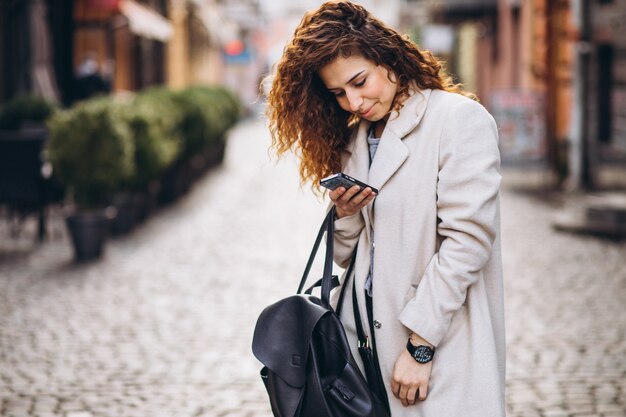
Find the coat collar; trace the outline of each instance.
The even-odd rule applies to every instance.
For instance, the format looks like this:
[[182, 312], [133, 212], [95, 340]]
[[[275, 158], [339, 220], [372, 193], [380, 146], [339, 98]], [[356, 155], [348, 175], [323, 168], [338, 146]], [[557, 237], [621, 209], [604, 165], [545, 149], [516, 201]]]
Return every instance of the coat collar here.
[[432, 90], [430, 89], [426, 89], [422, 90], [415, 90], [411, 91], [410, 95], [405, 102], [403, 107], [400, 111], [400, 115], [392, 115], [386, 126], [398, 137], [402, 139], [417, 127], [421, 120], [426, 110], [429, 98]]
[[392, 115], [384, 130], [374, 159], [370, 168], [369, 157], [369, 147], [367, 141], [368, 134], [371, 123], [363, 119], [357, 128], [357, 132], [347, 148], [350, 154], [343, 171], [358, 179], [367, 179], [366, 182], [380, 191], [384, 185], [405, 161], [409, 154], [408, 147], [401, 141], [418, 126], [426, 110], [427, 105], [431, 92], [430, 88], [423, 90], [418, 90], [409, 96], [400, 112]]
[[[415, 90], [405, 102], [399, 113], [391, 116], [384, 130], [374, 159], [370, 168], [369, 149], [367, 139], [371, 123], [365, 120], [361, 121], [353, 138], [347, 147], [347, 160], [342, 171], [358, 179], [366, 179], [367, 183], [381, 192], [385, 184], [402, 165], [409, 155], [409, 151], [402, 140], [418, 126], [426, 110], [431, 91], [429, 88], [424, 90]], [[373, 204], [362, 209], [368, 240], [372, 239], [370, 235]]]

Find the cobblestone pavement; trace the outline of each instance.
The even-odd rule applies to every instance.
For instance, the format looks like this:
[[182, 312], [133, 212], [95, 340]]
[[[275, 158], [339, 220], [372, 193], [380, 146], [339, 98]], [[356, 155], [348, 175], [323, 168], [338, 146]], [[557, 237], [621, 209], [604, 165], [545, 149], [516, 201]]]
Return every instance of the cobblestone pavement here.
[[[295, 162], [290, 158], [274, 165], [267, 156], [268, 135], [262, 123], [244, 122], [232, 132], [224, 165], [208, 174], [182, 201], [161, 210], [128, 236], [110, 241], [102, 262], [74, 265], [59, 212], [53, 216], [49, 243], [32, 247], [27, 223], [26, 237], [10, 239], [6, 227], [0, 229], [0, 413], [4, 417], [133, 417], [221, 417], [263, 417], [271, 415], [258, 373], [259, 365], [250, 353], [251, 334], [258, 313], [269, 302], [293, 293], [326, 204], [298, 187]], [[502, 198], [508, 336], [508, 417], [617, 417], [626, 415], [626, 244], [553, 232], [549, 224], [556, 206], [507, 188]]]

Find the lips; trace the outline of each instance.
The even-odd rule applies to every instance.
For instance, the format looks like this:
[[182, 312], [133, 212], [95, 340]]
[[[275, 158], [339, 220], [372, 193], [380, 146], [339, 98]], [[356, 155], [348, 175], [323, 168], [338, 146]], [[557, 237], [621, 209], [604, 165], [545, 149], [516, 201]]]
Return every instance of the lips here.
[[364, 117], [364, 118], [368, 116], [372, 111], [375, 105], [374, 105], [364, 112], [359, 112], [359, 116]]

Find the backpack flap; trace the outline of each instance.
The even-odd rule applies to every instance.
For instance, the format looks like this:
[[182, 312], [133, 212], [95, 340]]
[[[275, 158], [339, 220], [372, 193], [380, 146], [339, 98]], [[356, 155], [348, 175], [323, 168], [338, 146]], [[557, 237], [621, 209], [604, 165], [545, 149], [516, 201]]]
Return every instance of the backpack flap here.
[[254, 332], [252, 350], [258, 360], [292, 387], [303, 387], [306, 381], [307, 362], [309, 351], [309, 346], [312, 333], [319, 320], [330, 311], [321, 305], [319, 298], [309, 295], [294, 295], [281, 300], [265, 308], [259, 317]]

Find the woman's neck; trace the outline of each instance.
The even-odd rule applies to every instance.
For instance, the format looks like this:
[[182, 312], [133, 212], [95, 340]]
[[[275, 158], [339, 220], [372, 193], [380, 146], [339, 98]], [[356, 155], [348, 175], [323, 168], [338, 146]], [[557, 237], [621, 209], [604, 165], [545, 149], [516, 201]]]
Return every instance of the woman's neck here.
[[387, 122], [385, 118], [381, 120], [376, 122], [372, 122], [372, 124], [371, 128], [373, 132], [373, 136], [376, 138], [380, 138], [381, 137]]

